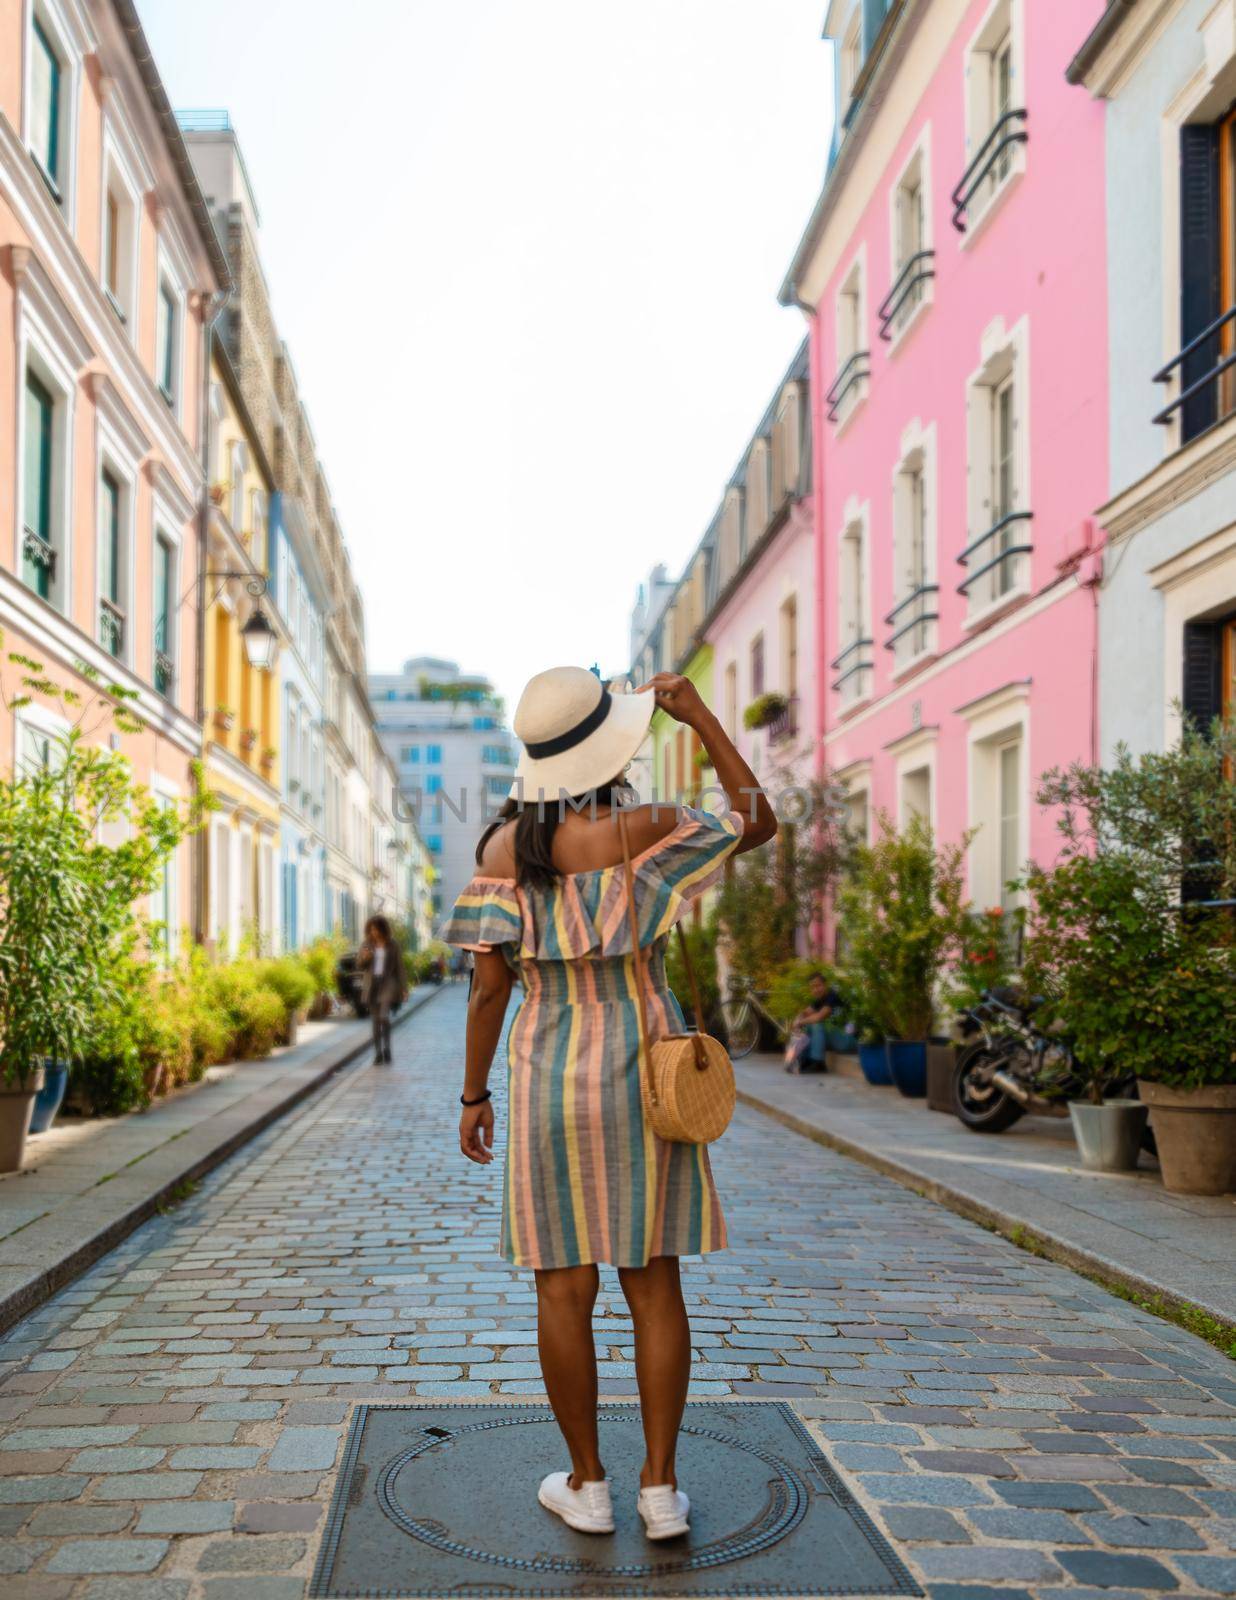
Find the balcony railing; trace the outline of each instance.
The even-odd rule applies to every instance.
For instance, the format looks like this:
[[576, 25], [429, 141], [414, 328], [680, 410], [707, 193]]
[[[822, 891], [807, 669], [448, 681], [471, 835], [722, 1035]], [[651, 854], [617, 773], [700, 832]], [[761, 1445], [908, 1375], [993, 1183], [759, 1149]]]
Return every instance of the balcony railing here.
[[872, 671], [873, 663], [869, 655], [874, 642], [870, 637], [860, 637], [847, 646], [829, 665], [840, 674], [831, 685], [834, 692], [845, 692], [847, 698], [857, 698], [861, 693], [863, 685], [862, 674]]
[[884, 648], [894, 652], [894, 664], [898, 667], [922, 654], [929, 648], [933, 627], [938, 621], [938, 585], [925, 583], [918, 586], [887, 614], [884, 621], [887, 626], [895, 626], [895, 630], [884, 642]]
[[1181, 390], [1152, 420], [1157, 424], [1168, 424], [1179, 410], [1181, 416], [1181, 440], [1187, 442], [1236, 410], [1236, 376], [1224, 378], [1236, 364], [1236, 305], [1219, 316], [1153, 377], [1155, 383], [1168, 383], [1179, 369]]
[[956, 230], [964, 233], [967, 228], [967, 211], [995, 167], [1015, 145], [1028, 143], [1029, 135], [1025, 125], [1029, 112], [1022, 107], [1005, 112], [996, 122], [950, 196], [953, 207], [952, 222]]
[[[1033, 547], [1030, 543], [1004, 543], [1017, 536], [1011, 531], [1016, 525], [1029, 522], [1032, 518], [1031, 511], [1015, 511], [1007, 514], [976, 539], [956, 558], [958, 563], [968, 569], [966, 579], [956, 587], [959, 594], [967, 595], [971, 587], [981, 578], [1000, 569], [1001, 578], [1005, 577], [1004, 564], [1013, 562], [1021, 555], [1029, 553]], [[981, 551], [985, 551], [995, 541], [1000, 547], [994, 556], [990, 556], [974, 569], [970, 570], [971, 559]]]
[[839, 421], [843, 404], [850, 393], [864, 380], [870, 377], [870, 351], [863, 350], [855, 353], [845, 362], [823, 400], [828, 409], [828, 421], [833, 422]]
[[23, 530], [23, 558], [35, 568], [46, 571], [49, 584], [55, 581], [57, 562], [57, 550], [35, 530], [27, 526]]
[[935, 277], [934, 262], [935, 250], [925, 249], [910, 257], [903, 267], [877, 312], [880, 324], [879, 339], [889, 343], [925, 297], [925, 284]]
[[161, 649], [155, 648], [154, 686], [157, 692], [165, 697], [170, 695], [174, 681], [174, 663], [171, 657]]
[[125, 631], [125, 614], [113, 601], [104, 596], [100, 600], [99, 623], [99, 641], [103, 648], [114, 657], [120, 658], [124, 654]]
[[797, 695], [791, 694], [786, 699], [785, 707], [765, 725], [769, 746], [775, 745], [796, 737], [799, 730], [798, 717], [799, 699]]

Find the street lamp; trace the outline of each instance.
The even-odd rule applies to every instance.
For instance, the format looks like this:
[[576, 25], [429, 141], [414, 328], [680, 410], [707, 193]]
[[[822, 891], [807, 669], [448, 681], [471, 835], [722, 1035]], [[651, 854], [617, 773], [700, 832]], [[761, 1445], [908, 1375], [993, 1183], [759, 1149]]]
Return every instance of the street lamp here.
[[250, 616], [241, 629], [241, 636], [249, 664], [254, 670], [261, 671], [269, 670], [274, 662], [277, 643], [277, 635], [259, 602], [254, 605]]

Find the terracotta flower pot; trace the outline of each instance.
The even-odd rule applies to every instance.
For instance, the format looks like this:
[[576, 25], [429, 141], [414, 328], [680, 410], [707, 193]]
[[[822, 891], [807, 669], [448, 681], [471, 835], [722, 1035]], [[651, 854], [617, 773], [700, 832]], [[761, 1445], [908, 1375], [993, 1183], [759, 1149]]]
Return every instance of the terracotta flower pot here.
[[1236, 1192], [1236, 1084], [1207, 1086], [1186, 1091], [1139, 1079], [1139, 1096], [1149, 1107], [1165, 1189], [1176, 1193], [1218, 1195]]
[[21, 1167], [34, 1104], [43, 1082], [42, 1068], [22, 1083], [14, 1085], [0, 1083], [0, 1172], [18, 1171]]

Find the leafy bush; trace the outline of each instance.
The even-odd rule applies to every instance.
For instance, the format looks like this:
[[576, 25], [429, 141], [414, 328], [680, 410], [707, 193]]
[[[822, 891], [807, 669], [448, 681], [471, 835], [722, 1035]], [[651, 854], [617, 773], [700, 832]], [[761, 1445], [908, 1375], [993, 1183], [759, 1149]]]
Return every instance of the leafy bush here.
[[812, 1002], [811, 978], [820, 974], [829, 985], [833, 984], [833, 973], [825, 963], [812, 960], [796, 960], [785, 964], [773, 976], [768, 988], [767, 1009], [780, 1020], [787, 1023]]
[[853, 871], [841, 890], [839, 914], [845, 937], [845, 986], [862, 1014], [861, 1031], [896, 1040], [924, 1040], [933, 1032], [936, 984], [956, 949], [963, 917], [963, 866], [966, 843], [937, 848], [929, 825], [916, 816], [902, 833], [884, 813], [880, 814], [875, 842], [857, 849]]
[[1206, 731], [1187, 725], [1175, 748], [1134, 757], [1122, 746], [1109, 769], [1077, 765], [1045, 774], [1038, 802], [1057, 807], [1062, 855], [1052, 867], [1031, 866], [1025, 879], [1032, 898], [1025, 976], [1071, 1036], [1092, 1097], [1100, 1099], [1106, 1080], [1127, 1073], [1181, 1090], [1236, 1082], [1236, 960], [1231, 913], [1213, 903], [1236, 901], [1236, 787], [1230, 777], [1236, 757], [1236, 725], [1219, 723]]
[[312, 943], [300, 952], [300, 959], [311, 975], [317, 997], [329, 996], [334, 992], [336, 985], [336, 964], [345, 947], [343, 939], [322, 937]]
[[[698, 924], [683, 925], [688, 949], [699, 990], [704, 1016], [699, 1022], [700, 1027], [706, 1029], [710, 1018], [716, 1017], [719, 1009], [720, 995], [716, 963], [717, 923], [713, 917]], [[684, 1007], [691, 1005], [691, 991], [676, 932], [666, 945], [665, 960], [667, 978], [674, 993]]]
[[303, 958], [290, 954], [267, 959], [256, 964], [259, 984], [280, 996], [288, 1020], [308, 1007], [318, 991], [315, 975]]
[[1023, 919], [1020, 910], [1008, 916], [999, 906], [980, 911], [966, 909], [961, 916], [954, 964], [945, 983], [944, 1000], [951, 1013], [967, 1010], [978, 1004], [985, 990], [1010, 984], [1016, 975], [1016, 959]]

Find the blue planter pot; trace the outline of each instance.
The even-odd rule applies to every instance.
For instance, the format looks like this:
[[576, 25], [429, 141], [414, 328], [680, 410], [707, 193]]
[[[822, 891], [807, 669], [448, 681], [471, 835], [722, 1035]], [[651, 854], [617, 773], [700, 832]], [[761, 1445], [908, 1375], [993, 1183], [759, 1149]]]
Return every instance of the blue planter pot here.
[[36, 1096], [29, 1129], [32, 1134], [44, 1133], [51, 1128], [64, 1097], [68, 1081], [68, 1068], [66, 1064], [48, 1061], [44, 1065], [44, 1077], [43, 1086]]
[[874, 1086], [889, 1086], [893, 1082], [884, 1044], [869, 1045], [860, 1043], [858, 1049], [858, 1055], [860, 1067], [867, 1082]]
[[890, 1041], [885, 1042], [891, 1079], [902, 1095], [907, 1097], [920, 1098], [926, 1095], [927, 1050], [925, 1041]]

